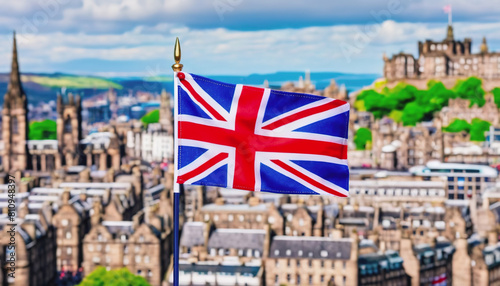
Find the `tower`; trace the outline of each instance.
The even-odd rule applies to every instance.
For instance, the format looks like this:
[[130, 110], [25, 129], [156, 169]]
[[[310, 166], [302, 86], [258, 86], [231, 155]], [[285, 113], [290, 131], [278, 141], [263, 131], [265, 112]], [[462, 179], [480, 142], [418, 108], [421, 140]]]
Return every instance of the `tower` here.
[[28, 134], [29, 130], [28, 127], [27, 108], [28, 104], [26, 95], [22, 87], [18, 61], [16, 37], [14, 31], [13, 40], [13, 45], [12, 64], [9, 84], [4, 99], [4, 106], [2, 114], [2, 136], [4, 143], [4, 148], [2, 161], [4, 170], [8, 172], [14, 170], [23, 170], [30, 169], [30, 155], [27, 146]]
[[72, 166], [79, 165], [80, 153], [79, 143], [82, 138], [81, 99], [79, 95], [73, 96], [73, 94], [69, 93], [67, 103], [65, 104], [61, 95], [59, 94], [57, 98], [57, 112], [58, 116], [57, 121], [57, 128], [58, 148], [60, 153], [59, 160], [57, 163], [57, 168], [64, 166], [62, 165]]
[[483, 37], [482, 43], [480, 47], [480, 50], [481, 54], [487, 54], [488, 52], [488, 47], [486, 39], [486, 37]]

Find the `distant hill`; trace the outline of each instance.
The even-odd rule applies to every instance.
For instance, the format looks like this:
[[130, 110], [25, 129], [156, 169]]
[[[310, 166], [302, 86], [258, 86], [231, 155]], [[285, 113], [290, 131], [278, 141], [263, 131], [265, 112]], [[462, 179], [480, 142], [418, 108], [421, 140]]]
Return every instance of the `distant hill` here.
[[[31, 73], [27, 73], [22, 75], [23, 86], [27, 95], [30, 103], [46, 102], [51, 100], [55, 100], [57, 94], [64, 87], [67, 92], [71, 92], [80, 94], [85, 98], [89, 97], [102, 92], [110, 88], [114, 89], [120, 94], [127, 94], [139, 91], [155, 93], [160, 93], [163, 88], [171, 92], [173, 88], [173, 83], [172, 76], [162, 76], [141, 78], [139, 77], [122, 77], [108, 78], [93, 76], [78, 76], [69, 74], [57, 73], [51, 74]], [[349, 91], [353, 91], [369, 85], [380, 76], [376, 74], [351, 74], [335, 72], [311, 72], [311, 79], [318, 89], [323, 89], [330, 84], [331, 79], [335, 79], [338, 84], [344, 84]], [[297, 82], [300, 76], [304, 77], [304, 72], [279, 72], [268, 74], [253, 74], [246, 76], [237, 76], [225, 75], [207, 76], [213, 79], [234, 84], [238, 83], [250, 85], [261, 86], [267, 79], [271, 87], [280, 86], [284, 83], [290, 81]], [[3, 96], [7, 89], [9, 74], [0, 74], [0, 104], [3, 104]]]

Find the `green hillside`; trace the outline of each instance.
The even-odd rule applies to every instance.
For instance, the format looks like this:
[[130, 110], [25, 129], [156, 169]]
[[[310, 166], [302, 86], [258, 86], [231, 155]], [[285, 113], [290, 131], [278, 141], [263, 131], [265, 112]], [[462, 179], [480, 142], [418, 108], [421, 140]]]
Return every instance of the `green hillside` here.
[[143, 123], [146, 128], [150, 123], [158, 123], [159, 121], [159, 110], [157, 109], [151, 111], [142, 117], [141, 120]]
[[442, 82], [433, 80], [429, 81], [425, 90], [421, 90], [412, 85], [407, 84], [403, 82], [398, 83], [394, 88], [382, 87], [366, 90], [360, 93], [357, 97], [354, 107], [360, 111], [369, 111], [378, 119], [387, 116], [398, 122], [402, 122], [406, 126], [414, 126], [415, 124], [423, 121], [432, 120], [434, 113], [439, 111], [444, 107], [448, 105], [449, 99], [458, 98], [466, 99], [470, 101], [470, 106], [476, 105], [482, 107], [486, 102], [484, 96], [486, 93], [482, 87], [482, 80], [475, 77], [471, 77], [464, 80], [458, 80], [452, 89], [447, 89]]
[[102, 78], [91, 77], [77, 76], [58, 76], [54, 77], [42, 76], [25, 76], [26, 81], [31, 81], [39, 84], [43, 86], [54, 88], [63, 88], [61, 87], [77, 89], [79, 88], [102, 89], [107, 89], [109, 88], [120, 89], [124, 88], [121, 85], [109, 80]]

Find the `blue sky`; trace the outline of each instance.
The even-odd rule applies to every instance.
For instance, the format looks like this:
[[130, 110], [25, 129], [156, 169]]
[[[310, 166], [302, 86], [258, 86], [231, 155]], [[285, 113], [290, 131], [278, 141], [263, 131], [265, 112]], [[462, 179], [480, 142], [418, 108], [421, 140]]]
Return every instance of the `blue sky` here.
[[[392, 54], [402, 50], [415, 53], [417, 48], [417, 40], [444, 38], [448, 18], [441, 8], [451, 0], [353, 0], [349, 1], [329, 0], [138, 0], [30, 0], [18, 1], [0, 0], [2, 7], [0, 11], [0, 73], [9, 70], [12, 38], [12, 30], [17, 30], [21, 69], [25, 72], [61, 72], [110, 76], [154, 76], [171, 72], [173, 42], [177, 35], [181, 40], [185, 70], [202, 74], [245, 74], [281, 71], [336, 71], [354, 73], [382, 73], [382, 53]], [[456, 38], [472, 37], [474, 43], [473, 50], [477, 51], [482, 37], [486, 35], [491, 50], [500, 50], [500, 6], [496, 0], [453, 0], [453, 16]]]

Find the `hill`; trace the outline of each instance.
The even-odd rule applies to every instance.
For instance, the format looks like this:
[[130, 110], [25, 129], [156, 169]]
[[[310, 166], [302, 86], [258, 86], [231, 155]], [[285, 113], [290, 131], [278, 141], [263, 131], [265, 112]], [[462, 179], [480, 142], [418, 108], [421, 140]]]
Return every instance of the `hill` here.
[[[24, 73], [22, 77], [23, 86], [28, 97], [29, 102], [33, 104], [55, 100], [56, 94], [65, 88], [67, 92], [71, 92], [80, 94], [85, 98], [102, 92], [110, 88], [116, 89], [119, 94], [127, 94], [141, 91], [155, 93], [160, 93], [163, 88], [171, 92], [173, 88], [173, 81], [172, 76], [165, 75], [150, 77], [123, 77], [107, 78], [95, 76], [82, 76], [60, 73], [49, 74], [35, 73]], [[298, 81], [300, 76], [304, 77], [304, 72], [278, 72], [269, 74], [253, 74], [245, 76], [224, 75], [206, 76], [213, 79], [234, 84], [238, 83], [257, 86], [261, 86], [267, 79], [271, 87], [279, 87], [284, 83], [290, 81]], [[312, 72], [311, 79], [318, 89], [323, 89], [330, 84], [330, 79], [335, 79], [338, 84], [344, 84], [348, 90], [353, 91], [369, 85], [380, 75], [372, 74], [350, 74], [334, 72]], [[3, 104], [3, 97], [8, 87], [9, 74], [4, 73], [0, 75], [0, 104]]]

